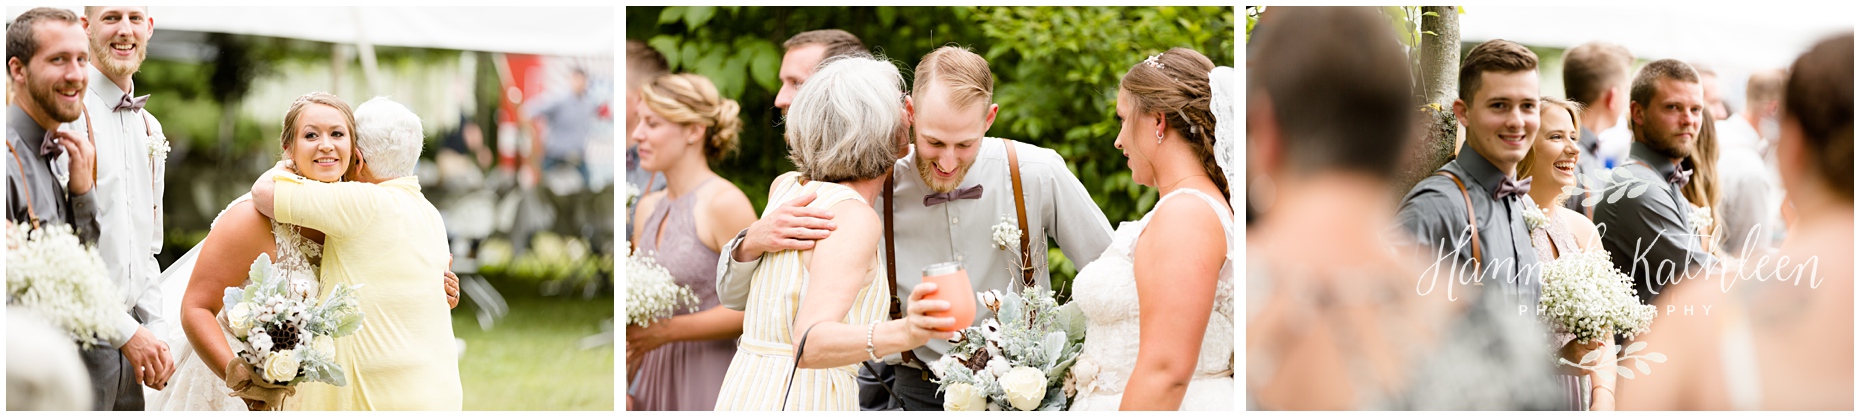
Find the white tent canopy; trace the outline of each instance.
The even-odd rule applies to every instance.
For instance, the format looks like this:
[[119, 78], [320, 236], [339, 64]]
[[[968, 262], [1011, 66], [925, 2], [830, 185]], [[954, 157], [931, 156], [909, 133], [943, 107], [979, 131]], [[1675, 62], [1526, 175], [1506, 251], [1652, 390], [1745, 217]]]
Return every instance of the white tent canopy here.
[[[159, 29], [269, 36], [349, 44], [360, 44], [567, 56], [612, 56], [615, 50], [614, 35], [617, 17], [614, 7], [429, 7], [405, 6], [329, 7], [287, 6], [151, 6], [149, 12]], [[29, 7], [7, 7], [8, 23]], [[82, 7], [73, 7], [74, 11], [81, 13]]]
[[1764, 6], [1752, 4], [1741, 6], [1694, 5], [1673, 7], [1575, 6], [1532, 7], [1528, 6], [1470, 6], [1461, 17], [1461, 35], [1463, 41], [1478, 42], [1500, 38], [1535, 46], [1567, 48], [1591, 41], [1606, 41], [1626, 46], [1637, 58], [1650, 60], [1670, 58], [1703, 63], [1732, 72], [1747, 74], [1757, 69], [1786, 67], [1812, 44], [1822, 38], [1853, 30], [1853, 12], [1850, 6]]

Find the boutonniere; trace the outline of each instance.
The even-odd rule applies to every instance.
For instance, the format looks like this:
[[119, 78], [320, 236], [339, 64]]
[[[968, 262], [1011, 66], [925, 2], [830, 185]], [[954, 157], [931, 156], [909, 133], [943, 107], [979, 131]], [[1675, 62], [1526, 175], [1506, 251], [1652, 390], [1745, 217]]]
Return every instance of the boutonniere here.
[[1696, 232], [1701, 235], [1706, 234], [1707, 229], [1713, 224], [1714, 220], [1709, 208], [1694, 207], [1689, 216], [1688, 221], [1689, 226]]
[[169, 142], [163, 133], [155, 133], [147, 138], [148, 155], [152, 164], [157, 165], [165, 164], [165, 160], [171, 149]]
[[992, 228], [993, 232], [992, 237], [995, 248], [1001, 250], [1007, 250], [1018, 247], [1022, 232], [1019, 228], [1015, 220], [1002, 216], [1001, 221]]
[[1523, 217], [1527, 227], [1527, 231], [1533, 231], [1545, 227], [1549, 222], [1548, 215], [1543, 212], [1534, 202], [1526, 202]]

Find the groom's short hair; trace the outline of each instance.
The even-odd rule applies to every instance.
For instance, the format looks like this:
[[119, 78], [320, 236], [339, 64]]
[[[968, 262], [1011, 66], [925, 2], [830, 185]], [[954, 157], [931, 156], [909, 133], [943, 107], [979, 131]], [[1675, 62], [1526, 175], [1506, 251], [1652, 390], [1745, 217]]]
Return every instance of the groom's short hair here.
[[957, 109], [968, 109], [977, 104], [991, 103], [993, 86], [992, 74], [985, 59], [964, 47], [948, 45], [936, 49], [925, 55], [916, 68], [913, 80], [912, 98], [918, 102], [922, 102], [932, 83], [940, 83], [947, 88], [949, 102]]
[[845, 55], [871, 56], [859, 38], [846, 31], [837, 29], [820, 29], [798, 33], [783, 43], [783, 49], [788, 50], [807, 45], [823, 45], [826, 49], [821, 57], [823, 63], [833, 57]]
[[413, 175], [424, 144], [423, 126], [419, 117], [404, 106], [386, 97], [377, 97], [358, 106], [354, 111], [356, 138], [356, 146], [362, 153], [373, 176], [379, 178], [399, 178]]

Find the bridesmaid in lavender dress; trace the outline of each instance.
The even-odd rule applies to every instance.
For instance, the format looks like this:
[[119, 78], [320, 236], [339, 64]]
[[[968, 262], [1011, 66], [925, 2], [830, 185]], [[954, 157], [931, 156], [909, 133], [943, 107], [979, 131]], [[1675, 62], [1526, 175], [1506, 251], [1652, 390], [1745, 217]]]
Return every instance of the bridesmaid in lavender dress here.
[[[1587, 194], [1569, 195], [1562, 192], [1563, 187], [1577, 184], [1576, 167], [1580, 155], [1577, 146], [1581, 108], [1577, 104], [1552, 97], [1544, 97], [1541, 101], [1541, 124], [1534, 143], [1518, 166], [1521, 177], [1534, 181], [1528, 195], [1538, 213], [1525, 213], [1533, 248], [1541, 261], [1546, 262], [1581, 251], [1600, 250], [1597, 227], [1583, 214], [1565, 207], [1562, 200], [1570, 198], [1584, 198]], [[1563, 402], [1559, 409], [1571, 411], [1610, 411], [1614, 410], [1616, 377], [1611, 366], [1598, 371], [1590, 371], [1565, 365], [1557, 365]], [[1611, 364], [1615, 359], [1612, 336], [1589, 344], [1574, 343], [1574, 334], [1564, 332], [1552, 335], [1552, 344], [1564, 359], [1575, 362], [1592, 350], [1605, 349], [1598, 362]]]
[[639, 198], [633, 241], [639, 250], [654, 256], [679, 284], [690, 288], [700, 301], [698, 307], [645, 327], [627, 327], [627, 369], [637, 387], [629, 402], [634, 409], [662, 411], [712, 410], [736, 348], [735, 340], [742, 332], [743, 313], [721, 307], [714, 286], [719, 248], [758, 217], [742, 191], [710, 170], [709, 163], [735, 148], [740, 125], [737, 102], [721, 98], [711, 82], [695, 74], [677, 74], [655, 77], [641, 92], [640, 124], [633, 130], [642, 169], [663, 174], [667, 187]]

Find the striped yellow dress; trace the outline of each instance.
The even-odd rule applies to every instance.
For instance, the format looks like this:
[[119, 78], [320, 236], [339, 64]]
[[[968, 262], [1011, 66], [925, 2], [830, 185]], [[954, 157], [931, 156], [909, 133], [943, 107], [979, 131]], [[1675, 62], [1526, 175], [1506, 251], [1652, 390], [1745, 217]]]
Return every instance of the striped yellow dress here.
[[[857, 364], [825, 369], [801, 369], [795, 372], [785, 408], [783, 401], [789, 374], [795, 364], [791, 334], [800, 299], [809, 280], [802, 252], [790, 250], [765, 254], [753, 275], [742, 336], [723, 383], [715, 410], [835, 410], [856, 411], [858, 389], [855, 379]], [[853, 190], [842, 185], [817, 181], [797, 184], [798, 173], [788, 173], [778, 178], [771, 187], [769, 202], [787, 201], [814, 191], [818, 198], [808, 206], [825, 209], [849, 198], [870, 205]], [[843, 322], [862, 326], [886, 319], [889, 311], [889, 294], [880, 258], [873, 257], [870, 283], [861, 289]]]

